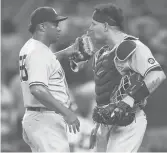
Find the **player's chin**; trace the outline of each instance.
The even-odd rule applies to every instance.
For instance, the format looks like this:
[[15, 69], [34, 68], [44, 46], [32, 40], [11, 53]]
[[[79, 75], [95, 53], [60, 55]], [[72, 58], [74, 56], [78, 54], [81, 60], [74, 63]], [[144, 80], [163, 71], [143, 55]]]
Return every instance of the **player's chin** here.
[[97, 33], [94, 35], [94, 38], [98, 41], [99, 40], [103, 40], [105, 38], [103, 36]]
[[60, 39], [56, 37], [57, 38], [54, 38], [52, 42], [54, 43], [58, 43], [56, 42]]
[[60, 39], [60, 35], [57, 35], [56, 40], [59, 40]]
[[97, 36], [99, 37], [95, 37], [95, 42], [96, 44], [100, 44], [106, 41], [105, 40], [104, 38], [100, 36], [101, 37]]

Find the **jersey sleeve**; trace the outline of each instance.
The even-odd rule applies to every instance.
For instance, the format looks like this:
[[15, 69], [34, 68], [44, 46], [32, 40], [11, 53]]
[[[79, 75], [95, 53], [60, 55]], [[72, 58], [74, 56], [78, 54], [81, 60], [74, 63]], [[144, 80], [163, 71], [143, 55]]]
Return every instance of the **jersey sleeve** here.
[[131, 59], [129, 63], [131, 69], [142, 75], [144, 78], [148, 73], [148, 72], [155, 68], [160, 67], [160, 65], [156, 60], [152, 54], [149, 48], [145, 47], [143, 48], [137, 48], [133, 54], [132, 55]]
[[42, 52], [38, 51], [33, 51], [27, 59], [26, 63], [27, 63], [28, 76], [28, 80], [29, 86], [33, 85], [37, 85], [40, 84], [46, 86], [48, 86], [48, 82], [50, 74], [49, 67], [49, 60], [47, 54], [46, 54], [41, 51]]

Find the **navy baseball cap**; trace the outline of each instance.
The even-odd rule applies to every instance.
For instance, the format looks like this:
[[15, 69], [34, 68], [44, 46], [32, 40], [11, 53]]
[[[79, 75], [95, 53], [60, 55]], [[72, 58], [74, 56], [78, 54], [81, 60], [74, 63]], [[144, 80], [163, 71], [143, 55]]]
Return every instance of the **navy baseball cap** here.
[[35, 27], [37, 27], [35, 26], [41, 23], [48, 22], [59, 22], [67, 19], [69, 17], [66, 17], [58, 15], [54, 8], [50, 7], [40, 7], [38, 8], [32, 12], [30, 22], [29, 29], [31, 29]]
[[38, 8], [34, 11], [32, 12], [31, 17], [31, 24], [34, 25], [35, 25], [46, 22], [59, 22], [67, 19], [69, 17], [66, 17], [58, 15], [54, 8], [48, 7], [40, 7]]

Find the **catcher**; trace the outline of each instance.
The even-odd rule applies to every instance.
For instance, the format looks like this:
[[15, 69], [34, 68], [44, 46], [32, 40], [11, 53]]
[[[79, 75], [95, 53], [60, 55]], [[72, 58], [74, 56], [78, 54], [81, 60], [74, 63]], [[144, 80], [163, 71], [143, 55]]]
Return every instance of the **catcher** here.
[[[160, 65], [153, 56], [149, 48], [145, 45], [137, 38], [126, 34], [123, 30], [123, 17], [121, 9], [112, 4], [101, 4], [95, 8], [92, 19], [92, 23], [89, 30], [93, 32], [96, 40], [98, 39], [105, 40], [107, 45], [103, 47], [95, 53], [90, 37], [86, 35], [76, 40], [76, 52], [70, 59], [72, 69], [76, 71], [79, 69], [80, 64], [85, 62], [92, 57], [93, 59], [93, 65], [96, 99], [97, 105], [94, 109], [92, 117], [95, 123], [95, 127], [92, 131], [90, 141], [90, 150], [96, 145], [96, 151], [101, 152], [137, 152], [141, 144], [146, 129], [147, 123], [146, 116], [143, 109], [147, 102], [147, 98], [153, 93], [166, 78], [166, 77]], [[88, 41], [84, 41], [85, 38]], [[115, 47], [112, 47], [113, 43]]]

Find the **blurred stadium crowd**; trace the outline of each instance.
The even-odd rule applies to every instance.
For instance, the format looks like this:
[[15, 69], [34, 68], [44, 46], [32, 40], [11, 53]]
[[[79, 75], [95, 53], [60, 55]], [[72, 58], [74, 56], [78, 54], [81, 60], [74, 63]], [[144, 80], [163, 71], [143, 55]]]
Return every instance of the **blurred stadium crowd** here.
[[[125, 31], [128, 33], [140, 38], [142, 42], [149, 46], [156, 59], [161, 63], [163, 69], [167, 73], [167, 19], [166, 21], [167, 13], [166, 7], [167, 5], [167, 0], [34, 0], [2, 0], [1, 3], [2, 9], [1, 32], [1, 151], [23, 152], [30, 151], [29, 147], [22, 141], [22, 133], [21, 122], [24, 110], [22, 95], [20, 86], [18, 56], [22, 45], [30, 38], [30, 34], [28, 32], [29, 15], [34, 9], [40, 6], [51, 6], [55, 8], [58, 13], [69, 16], [68, 20], [62, 23], [62, 36], [59, 41], [55, 46], [52, 46], [53, 51], [63, 49], [75, 41], [76, 37], [80, 36], [85, 33], [90, 24], [92, 11], [94, 6], [99, 3], [105, 3], [112, 2], [118, 4], [123, 9], [126, 18], [125, 23]], [[93, 74], [91, 68], [91, 61], [78, 73], [73, 73], [69, 66], [69, 62], [67, 58], [63, 58], [60, 62], [64, 68], [71, 93], [71, 99], [73, 103], [72, 109], [77, 112], [80, 117], [81, 123], [81, 132], [76, 136], [69, 134], [70, 145], [73, 152], [88, 152], [89, 135], [92, 127], [93, 127], [93, 123], [91, 119], [91, 111], [95, 103], [94, 98], [94, 91]], [[166, 93], [167, 89], [167, 82], [166, 80], [162, 86], [150, 97], [148, 104], [145, 109], [148, 121], [148, 127], [140, 151], [149, 152], [167, 152], [167, 122], [166, 118], [167, 114], [166, 107], [167, 109], [167, 97]], [[103, 42], [99, 42], [95, 45], [98, 48], [102, 47]]]

